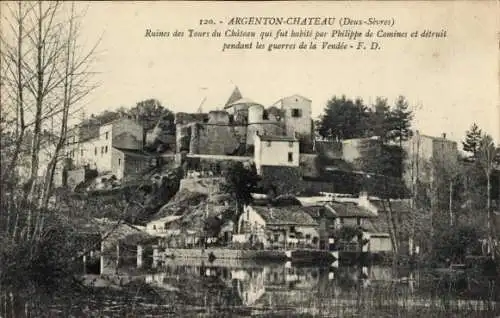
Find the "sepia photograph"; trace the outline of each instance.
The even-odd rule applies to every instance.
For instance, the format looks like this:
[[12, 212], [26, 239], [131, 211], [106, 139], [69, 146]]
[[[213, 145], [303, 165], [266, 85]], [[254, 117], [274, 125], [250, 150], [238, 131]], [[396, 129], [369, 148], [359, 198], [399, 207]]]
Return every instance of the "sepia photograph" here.
[[499, 2], [492, 1], [0, 1], [0, 318], [63, 317], [500, 317], [500, 29]]

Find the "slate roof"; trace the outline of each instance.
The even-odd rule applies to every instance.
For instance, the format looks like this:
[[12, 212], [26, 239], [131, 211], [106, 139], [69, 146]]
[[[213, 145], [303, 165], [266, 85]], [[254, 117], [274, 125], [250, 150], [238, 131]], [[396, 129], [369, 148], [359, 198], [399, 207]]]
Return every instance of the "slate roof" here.
[[229, 104], [224, 107], [226, 109], [232, 107], [236, 105], [246, 104], [253, 105], [260, 105], [263, 107], [262, 105], [248, 98], [241, 98]]
[[227, 101], [224, 108], [226, 108], [230, 107], [230, 105], [234, 103], [234, 102], [243, 98], [241, 93], [238, 87], [236, 86]]
[[153, 155], [140, 149], [128, 149], [116, 147], [112, 147], [119, 151], [123, 152], [125, 155], [130, 156], [136, 156], [149, 157]]
[[330, 219], [334, 219], [335, 215], [332, 210], [328, 209], [323, 205], [312, 205], [310, 206], [305, 206], [304, 205], [303, 210], [310, 215], [313, 219], [318, 220], [322, 219], [323, 218]]
[[351, 217], [370, 218], [374, 218], [379, 217], [367, 209], [359, 206], [355, 203], [351, 202], [328, 202], [325, 206], [334, 212], [337, 217]]
[[268, 225], [293, 225], [312, 226], [316, 226], [318, 225], [312, 217], [305, 211], [304, 207], [298, 206], [276, 207], [251, 206], [251, 208], [255, 211], [265, 220]]

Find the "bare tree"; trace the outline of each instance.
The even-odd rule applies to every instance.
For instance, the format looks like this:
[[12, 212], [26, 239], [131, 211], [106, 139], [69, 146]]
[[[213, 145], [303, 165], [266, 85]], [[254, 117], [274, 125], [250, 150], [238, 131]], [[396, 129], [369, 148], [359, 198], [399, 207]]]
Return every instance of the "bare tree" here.
[[58, 75], [62, 78], [62, 96], [61, 107], [62, 116], [60, 124], [59, 138], [55, 146], [54, 153], [48, 165], [44, 180], [44, 186], [41, 204], [41, 208], [46, 208], [52, 191], [54, 174], [67, 137], [68, 129], [68, 121], [72, 107], [91, 92], [97, 86], [90, 81], [93, 73], [89, 70], [97, 45], [81, 56], [76, 53], [79, 51], [78, 43], [79, 27], [74, 4], [72, 2], [69, 20], [69, 28], [65, 40], [62, 72]]
[[[47, 207], [52, 190], [55, 171], [66, 141], [68, 121], [72, 113], [71, 109], [97, 86], [91, 82], [93, 73], [91, 69], [97, 44], [89, 50], [83, 49], [79, 42], [79, 17], [76, 13], [75, 5], [58, 2], [48, 2], [24, 3], [20, 0], [15, 7], [9, 4], [4, 7], [9, 9], [2, 22], [11, 27], [9, 31], [2, 35], [2, 69], [4, 76], [2, 82], [2, 93], [8, 93], [6, 105], [14, 117], [16, 142], [5, 173], [14, 173], [24, 146], [29, 141], [29, 167], [27, 184], [22, 201], [30, 202], [30, 208], [23, 209], [26, 213], [25, 232], [29, 235], [33, 229], [32, 218], [32, 207], [42, 209]], [[40, 166], [39, 158], [41, 147], [45, 148], [44, 131], [50, 121], [52, 125], [51, 136], [57, 135], [57, 141], [52, 140], [51, 157], [41, 183], [38, 179]], [[54, 121], [60, 121], [59, 130], [54, 133], [53, 126]], [[25, 136], [29, 128], [30, 140]], [[35, 224], [41, 224], [38, 217]]]
[[24, 25], [28, 10], [22, 2], [18, 2], [16, 10], [6, 5], [4, 8], [9, 10], [12, 17], [13, 23], [8, 23], [11, 29], [14, 37], [13, 44], [6, 42], [2, 33], [2, 37], [0, 54], [2, 69], [2, 90], [7, 96], [2, 102], [2, 108], [4, 112], [10, 106], [8, 98], [10, 97], [15, 111], [15, 134], [16, 138], [14, 151], [11, 155], [11, 159], [7, 165], [5, 172], [12, 171], [14, 168], [20, 153], [26, 127], [24, 111], [24, 90], [23, 67], [23, 59], [24, 53], [23, 40], [25, 36], [25, 29]]
[[[494, 167], [494, 164], [496, 152], [496, 148], [493, 139], [488, 135], [484, 135], [482, 139], [481, 139], [478, 157], [479, 162], [485, 173], [487, 181], [487, 200], [486, 204], [487, 212], [487, 223], [488, 239], [490, 248], [493, 248], [492, 214], [491, 207], [491, 178]], [[494, 257], [494, 253], [492, 249], [491, 257]]]

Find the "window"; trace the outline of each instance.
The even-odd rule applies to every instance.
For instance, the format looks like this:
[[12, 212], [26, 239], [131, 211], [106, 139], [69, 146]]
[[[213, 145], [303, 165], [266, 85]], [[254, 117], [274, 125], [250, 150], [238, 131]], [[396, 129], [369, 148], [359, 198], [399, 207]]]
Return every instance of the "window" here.
[[289, 148], [292, 148], [293, 146], [293, 142], [289, 142]]
[[105, 132], [105, 138], [107, 141], [108, 137], [109, 132]]
[[301, 110], [296, 108], [295, 108], [291, 110], [292, 117], [301, 117]]
[[98, 150], [96, 146], [95, 148], [95, 155], [99, 154], [98, 153]]
[[102, 146], [101, 149], [101, 155], [104, 154], [104, 146]]
[[293, 162], [293, 154], [294, 153], [290, 152], [288, 154], [288, 162]]
[[270, 147], [271, 145], [271, 141], [267, 141], [267, 147]]
[[75, 152], [73, 149], [71, 152], [71, 157], [75, 158], [73, 157], [75, 157]]
[[120, 167], [121, 163], [121, 158], [118, 158], [118, 164]]
[[264, 110], [263, 115], [263, 120], [269, 120], [269, 114], [267, 110]]
[[83, 156], [84, 151], [85, 150], [81, 149], [81, 154], [79, 155]]
[[108, 146], [105, 146], [105, 153], [109, 152], [108, 151]]

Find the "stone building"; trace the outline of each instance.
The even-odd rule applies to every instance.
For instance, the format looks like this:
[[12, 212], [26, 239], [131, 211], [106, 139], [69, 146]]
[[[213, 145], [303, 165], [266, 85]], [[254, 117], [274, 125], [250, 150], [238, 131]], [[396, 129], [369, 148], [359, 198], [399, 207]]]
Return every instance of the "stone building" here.
[[255, 140], [254, 162], [258, 173], [260, 173], [263, 166], [299, 167], [299, 141], [295, 137], [281, 136], [263, 135], [257, 134]]
[[406, 185], [410, 188], [415, 183], [417, 179], [421, 182], [428, 183], [432, 182], [435, 178], [434, 163], [439, 162], [453, 165], [457, 162], [458, 156], [457, 142], [447, 139], [445, 133], [440, 137], [436, 137], [420, 134], [418, 131], [407, 141], [402, 144], [406, 154], [403, 166], [403, 178]]
[[177, 152], [186, 151], [192, 154], [225, 155], [248, 154], [254, 146], [254, 141], [257, 134], [263, 135], [286, 136], [299, 136], [299, 141], [312, 145], [311, 101], [304, 97], [297, 95], [283, 98], [274, 105], [267, 108], [251, 99], [242, 97], [239, 89], [235, 88], [222, 111], [213, 111], [207, 114], [188, 114], [176, 115], [176, 134]]
[[[121, 118], [104, 125], [97, 123], [83, 125], [76, 127], [68, 137], [65, 149], [66, 157], [70, 159], [72, 168], [79, 168], [86, 167], [97, 170], [100, 173], [113, 173], [117, 174], [123, 169], [118, 165], [119, 157], [123, 157], [119, 152], [128, 151], [142, 151], [143, 147], [143, 129], [141, 125], [132, 119], [126, 118]], [[123, 173], [118, 174], [123, 177]]]

